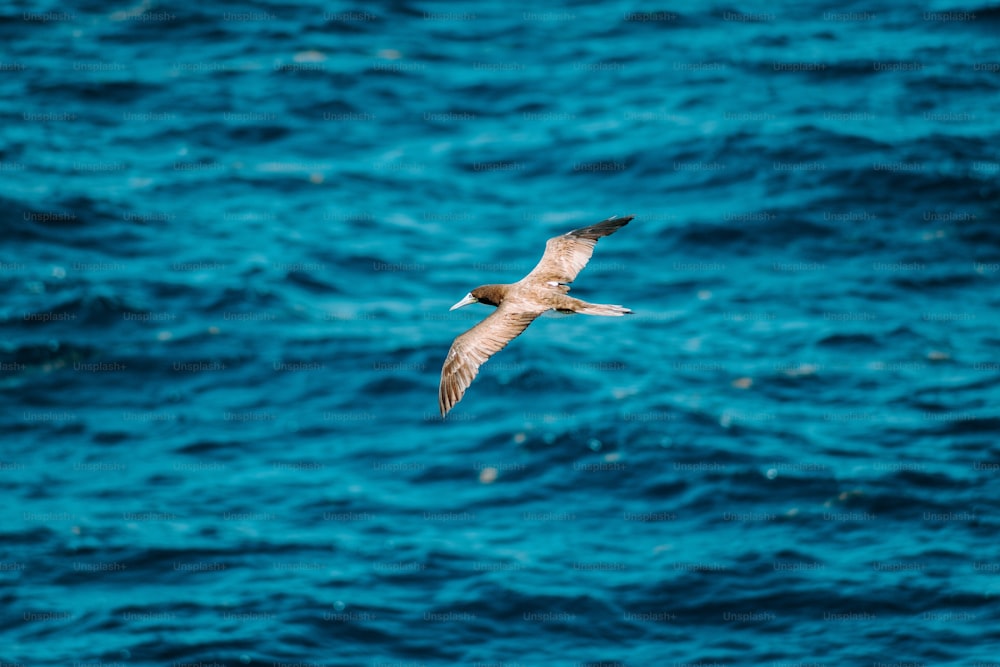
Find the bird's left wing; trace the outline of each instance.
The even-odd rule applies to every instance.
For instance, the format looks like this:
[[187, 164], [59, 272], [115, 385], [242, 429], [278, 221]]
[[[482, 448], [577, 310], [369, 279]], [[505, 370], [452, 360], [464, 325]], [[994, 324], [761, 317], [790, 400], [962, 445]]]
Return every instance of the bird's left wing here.
[[439, 391], [439, 405], [442, 418], [459, 402], [478, 373], [479, 367], [493, 355], [504, 348], [508, 343], [522, 333], [541, 312], [519, 312], [506, 304], [501, 304], [497, 309], [482, 321], [455, 339], [448, 353], [442, 369]]
[[612, 217], [594, 225], [574, 230], [548, 240], [543, 256], [537, 265], [525, 279], [535, 278], [547, 282], [572, 283], [590, 259], [598, 239], [612, 234], [632, 220], [635, 216], [629, 215], [622, 217]]

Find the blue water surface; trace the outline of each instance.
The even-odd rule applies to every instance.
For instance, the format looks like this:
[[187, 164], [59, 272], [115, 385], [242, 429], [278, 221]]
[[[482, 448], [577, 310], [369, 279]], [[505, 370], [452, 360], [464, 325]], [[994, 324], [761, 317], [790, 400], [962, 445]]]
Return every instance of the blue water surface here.
[[[997, 311], [1000, 301], [1000, 6], [980, 0], [903, 7], [896, 3], [570, 3], [548, 7], [502, 3], [142, 3], [32, 3], [0, 9], [0, 393], [0, 660], [5, 665], [370, 665], [375, 666], [1000, 665], [1000, 338]], [[447, 309], [478, 284], [516, 281], [534, 266], [549, 237], [620, 214], [636, 219], [600, 244], [572, 295], [634, 309], [632, 317], [543, 316], [488, 364], [446, 421], [438, 416], [437, 380], [451, 340], [491, 312], [487, 306]]]

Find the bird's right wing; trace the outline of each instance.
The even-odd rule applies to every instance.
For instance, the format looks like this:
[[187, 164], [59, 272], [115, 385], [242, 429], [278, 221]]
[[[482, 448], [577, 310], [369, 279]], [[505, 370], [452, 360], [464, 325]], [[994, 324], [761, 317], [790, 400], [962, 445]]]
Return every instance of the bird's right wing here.
[[516, 312], [502, 304], [482, 321], [455, 339], [448, 353], [442, 369], [439, 391], [439, 407], [443, 417], [459, 402], [478, 373], [479, 367], [493, 355], [504, 348], [508, 343], [522, 333], [540, 313], [524, 312]]
[[630, 215], [621, 218], [613, 217], [591, 226], [575, 230], [548, 240], [543, 257], [526, 278], [537, 278], [548, 282], [571, 283], [586, 265], [591, 257], [598, 238], [610, 235], [625, 225], [635, 217]]

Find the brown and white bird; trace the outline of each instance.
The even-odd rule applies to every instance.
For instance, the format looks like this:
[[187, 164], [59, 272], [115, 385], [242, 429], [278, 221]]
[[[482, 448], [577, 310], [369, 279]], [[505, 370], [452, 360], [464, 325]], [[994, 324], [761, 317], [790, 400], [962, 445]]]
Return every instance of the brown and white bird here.
[[455, 339], [443, 365], [439, 390], [439, 405], [442, 418], [459, 402], [478, 373], [480, 366], [526, 329], [534, 319], [549, 310], [603, 316], [622, 316], [633, 311], [618, 305], [592, 304], [566, 295], [572, 282], [588, 262], [598, 239], [611, 234], [627, 224], [634, 216], [610, 218], [599, 223], [549, 239], [543, 256], [534, 269], [518, 282], [510, 284], [495, 284], [478, 287], [453, 306], [450, 311], [477, 302], [493, 306], [497, 309], [482, 321]]

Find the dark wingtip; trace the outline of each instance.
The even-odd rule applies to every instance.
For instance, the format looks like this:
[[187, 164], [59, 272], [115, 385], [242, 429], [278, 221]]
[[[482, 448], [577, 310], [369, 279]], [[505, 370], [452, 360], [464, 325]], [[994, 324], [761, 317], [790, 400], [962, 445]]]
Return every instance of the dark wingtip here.
[[628, 224], [635, 216], [631, 214], [630, 215], [620, 216], [616, 215], [608, 218], [593, 226], [599, 226], [607, 225], [609, 226], [614, 225], [616, 228]]
[[636, 216], [632, 215], [622, 216], [624, 217], [613, 216], [593, 225], [568, 232], [567, 235], [595, 239], [612, 234], [616, 231], [630, 222]]

